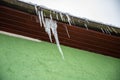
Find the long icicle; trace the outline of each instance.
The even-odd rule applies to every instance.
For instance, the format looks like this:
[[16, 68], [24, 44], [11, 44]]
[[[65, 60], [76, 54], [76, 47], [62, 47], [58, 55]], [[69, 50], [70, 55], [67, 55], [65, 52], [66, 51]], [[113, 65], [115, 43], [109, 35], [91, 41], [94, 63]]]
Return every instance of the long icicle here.
[[41, 20], [44, 26], [45, 26], [44, 15], [43, 16], [43, 11], [42, 8], [40, 12], [41, 16]]
[[62, 49], [61, 49], [58, 37], [57, 28], [57, 22], [56, 21], [52, 21], [52, 25], [53, 24], [51, 28], [52, 30], [52, 32], [54, 36], [57, 46], [61, 54], [63, 60], [64, 58], [64, 57]]
[[[52, 20], [52, 16], [50, 12], [50, 19], [44, 18], [43, 12], [42, 8], [41, 11], [38, 11], [38, 14], [40, 22], [41, 23], [43, 23], [44, 29], [45, 27], [45, 30], [48, 35], [51, 42], [52, 42], [51, 33], [51, 29], [53, 34], [53, 35], [55, 39], [57, 46], [62, 57], [63, 60], [64, 58], [64, 57], [62, 49], [61, 49], [58, 37], [57, 28], [57, 22]], [[37, 9], [37, 7], [35, 6], [36, 11]], [[62, 16], [61, 14], [61, 19], [63, 19]], [[42, 25], [42, 24], [39, 24], [41, 25]]]
[[[51, 36], [51, 29], [53, 34], [53, 35], [55, 39], [57, 46], [62, 57], [64, 60], [64, 57], [62, 49], [61, 49], [58, 37], [57, 28], [57, 22], [50, 19], [45, 18], [45, 30], [49, 31], [46, 33], [49, 33], [47, 34]], [[49, 38], [50, 38], [50, 37], [49, 37]]]
[[42, 28], [42, 24], [41, 13], [42, 12], [38, 11], [38, 14], [40, 25]]

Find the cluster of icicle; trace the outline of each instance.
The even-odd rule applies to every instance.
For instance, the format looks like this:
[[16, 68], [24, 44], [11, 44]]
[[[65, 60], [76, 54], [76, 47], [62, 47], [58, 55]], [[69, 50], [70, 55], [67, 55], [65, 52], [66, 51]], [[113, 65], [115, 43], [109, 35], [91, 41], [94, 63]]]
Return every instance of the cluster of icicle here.
[[[58, 48], [60, 53], [61, 53], [62, 58], [64, 59], [64, 57], [62, 49], [61, 49], [58, 37], [57, 30], [57, 22], [56, 21], [52, 19], [52, 15], [50, 11], [50, 17], [49, 15], [50, 19], [46, 18], [44, 18], [43, 10], [41, 9], [42, 10], [38, 10], [37, 5], [35, 5], [35, 10], [37, 15], [38, 15], [41, 28], [43, 25], [45, 29], [45, 31], [48, 35], [51, 42], [52, 42], [52, 38], [51, 35], [53, 34], [54, 37]], [[69, 15], [67, 14], [65, 14], [67, 19], [67, 21], [71, 27], [71, 22], [74, 23], [74, 19], [71, 19]], [[108, 26], [108, 29], [105, 29], [101, 28], [101, 29], [103, 33], [107, 33], [111, 34], [110, 31], [112, 32], [110, 28]], [[87, 30], [88, 30], [88, 26], [89, 22], [85, 17], [85, 20], [84, 25]], [[66, 21], [65, 20], [62, 13], [60, 12], [59, 11], [59, 15], [62, 21]], [[65, 26], [66, 31], [69, 38], [70, 38], [70, 37], [67, 27]], [[56, 19], [59, 20], [58, 15], [57, 13], [56, 15]], [[117, 33], [117, 31], [113, 28], [111, 27], [113, 31]], [[78, 22], [80, 22], [79, 20]]]
[[[37, 5], [35, 5], [35, 9], [37, 14], [39, 18], [40, 24], [40, 26], [44, 26], [45, 30], [45, 31], [48, 35], [51, 42], [52, 42], [51, 34], [54, 34], [53, 35], [54, 37], [58, 48], [61, 55], [64, 60], [64, 57], [62, 49], [61, 49], [58, 37], [57, 28], [57, 22], [56, 21], [52, 19], [52, 15], [50, 13], [50, 19], [46, 18], [44, 18], [43, 11], [42, 10], [38, 10], [37, 7]], [[52, 32], [52, 33], [51, 33], [51, 32]]]

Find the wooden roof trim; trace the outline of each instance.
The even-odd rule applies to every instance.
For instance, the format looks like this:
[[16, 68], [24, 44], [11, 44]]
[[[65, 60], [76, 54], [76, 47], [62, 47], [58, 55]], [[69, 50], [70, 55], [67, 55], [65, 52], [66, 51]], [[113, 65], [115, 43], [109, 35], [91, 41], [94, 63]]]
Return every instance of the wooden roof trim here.
[[[89, 20], [87, 20], [89, 23], [90, 24], [86, 23], [86, 20], [87, 19], [80, 18], [70, 15], [69, 14], [70, 18], [71, 16], [72, 22], [71, 24], [76, 26], [79, 27], [85, 28], [84, 23], [85, 23], [87, 24], [89, 29], [100, 32], [102, 32], [101, 28], [104, 29], [108, 29], [111, 33], [111, 34], [116, 36], [120, 36], [120, 29], [116, 27], [109, 25], [104, 24], [96, 22]], [[27, 3], [16, 0], [1, 0], [0, 3], [2, 5], [8, 6], [15, 9], [20, 10], [24, 12], [30, 13], [31, 14], [36, 15], [34, 7], [34, 4], [30, 3]], [[61, 20], [60, 15], [58, 16], [59, 18], [59, 20], [56, 19], [54, 12], [57, 14], [58, 14], [60, 13], [58, 11], [54, 11], [47, 8], [42, 7], [38, 6], [39, 10], [40, 9], [42, 8], [44, 11], [44, 15], [45, 13], [44, 17], [48, 17], [49, 18], [50, 11], [53, 17], [53, 19], [54, 19], [61, 22], [69, 24], [68, 23], [68, 22], [66, 18], [66, 14], [64, 13], [62, 13], [64, 17], [65, 20], [63, 21]], [[110, 27], [111, 30], [109, 30]], [[109, 26], [109, 28], [107, 27]]]

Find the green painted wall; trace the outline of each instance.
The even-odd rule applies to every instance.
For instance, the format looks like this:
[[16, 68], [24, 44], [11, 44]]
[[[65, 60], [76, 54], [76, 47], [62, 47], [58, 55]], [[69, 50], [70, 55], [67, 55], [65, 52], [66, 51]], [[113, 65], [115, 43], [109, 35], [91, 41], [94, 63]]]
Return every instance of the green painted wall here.
[[120, 59], [110, 57], [102, 55], [89, 52], [72, 48], [68, 47], [62, 46], [62, 48], [64, 52], [65, 60], [62, 60], [61, 56], [55, 44], [53, 44], [46, 42], [35, 42], [27, 40], [17, 38], [4, 35], [0, 34], [0, 80], [120, 80]]

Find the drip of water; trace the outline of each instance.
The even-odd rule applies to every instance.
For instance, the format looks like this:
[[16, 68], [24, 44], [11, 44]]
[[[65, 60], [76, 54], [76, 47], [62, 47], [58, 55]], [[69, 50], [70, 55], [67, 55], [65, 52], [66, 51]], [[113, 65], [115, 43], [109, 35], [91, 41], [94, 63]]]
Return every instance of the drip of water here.
[[71, 26], [71, 19], [69, 15], [67, 13], [66, 15], [67, 19], [70, 26]]
[[62, 13], [59, 13], [62, 21], [64, 21]]
[[51, 35], [51, 29], [53, 34], [53, 35], [55, 39], [57, 46], [63, 59], [64, 59], [64, 57], [62, 49], [61, 49], [58, 37], [57, 30], [57, 22], [50, 19], [45, 18], [45, 30], [49, 31], [47, 32], [50, 37]]

